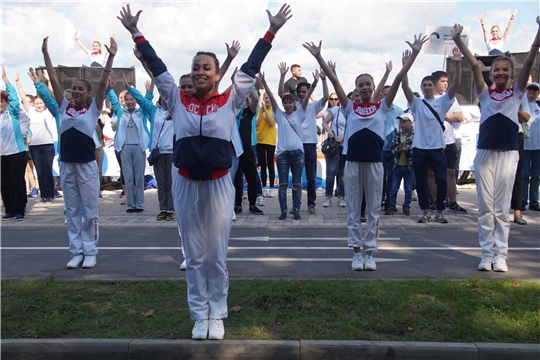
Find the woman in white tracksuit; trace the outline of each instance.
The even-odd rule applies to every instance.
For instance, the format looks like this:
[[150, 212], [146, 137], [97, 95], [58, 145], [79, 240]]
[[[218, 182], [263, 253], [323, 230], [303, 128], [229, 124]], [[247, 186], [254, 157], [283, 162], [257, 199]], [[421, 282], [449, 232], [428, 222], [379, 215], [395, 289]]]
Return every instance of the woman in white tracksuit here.
[[173, 190], [174, 204], [187, 262], [187, 274], [188, 300], [191, 316], [195, 323], [192, 333], [193, 339], [222, 339], [224, 335], [223, 320], [227, 315], [228, 273], [226, 263], [228, 240], [232, 223], [233, 187], [228, 171], [231, 166], [234, 150], [231, 144], [236, 116], [255, 81], [255, 77], [271, 47], [271, 42], [277, 32], [290, 17], [289, 7], [284, 5], [275, 17], [269, 14], [270, 28], [263, 38], [258, 41], [247, 61], [235, 75], [232, 87], [221, 95], [213, 90], [219, 78], [219, 63], [214, 53], [200, 52], [193, 58], [191, 75], [195, 89], [194, 95], [187, 94], [177, 87], [173, 78], [162, 61], [137, 27], [140, 12], [132, 16], [129, 5], [121, 10], [119, 18], [126, 29], [131, 33], [138, 50], [154, 76], [154, 81], [173, 118], [175, 134], [174, 155], [174, 164], [178, 169]]
[[[76, 268], [82, 265], [84, 269], [96, 266], [98, 250], [97, 246], [99, 235], [98, 198], [100, 185], [95, 154], [96, 145], [93, 137], [96, 123], [101, 113], [103, 105], [105, 92], [117, 47], [113, 38], [110, 39], [109, 56], [98, 86], [95, 92], [95, 100], [92, 102], [92, 87], [88, 81], [83, 79], [76, 79], [72, 85], [72, 104], [65, 98], [48, 52], [48, 37], [44, 39], [42, 48], [44, 59], [60, 114], [59, 134], [60, 176], [65, 202], [69, 241], [69, 249], [73, 257], [66, 266], [70, 268]], [[81, 221], [83, 212], [85, 221]]]
[[540, 15], [536, 20], [539, 26], [534, 40], [522, 67], [517, 83], [512, 86], [515, 74], [513, 61], [507, 57], [499, 57], [491, 65], [490, 78], [494, 85], [493, 89], [487, 87], [480, 65], [461, 38], [462, 26], [455, 24], [451, 34], [455, 42], [471, 66], [475, 88], [482, 109], [477, 149], [474, 164], [478, 198], [478, 222], [479, 242], [482, 249], [482, 257], [477, 270], [504, 272], [509, 271], [506, 262], [508, 250], [508, 242], [510, 226], [509, 213], [512, 192], [518, 160], [518, 130], [519, 126], [518, 111], [534, 61], [538, 53], [540, 44]]

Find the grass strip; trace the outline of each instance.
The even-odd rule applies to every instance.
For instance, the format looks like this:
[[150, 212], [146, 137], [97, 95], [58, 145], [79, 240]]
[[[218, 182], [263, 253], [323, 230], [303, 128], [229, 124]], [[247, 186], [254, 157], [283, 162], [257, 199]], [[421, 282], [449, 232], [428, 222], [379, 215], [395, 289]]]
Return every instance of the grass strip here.
[[[335, 280], [235, 280], [230, 282], [229, 303], [229, 316], [225, 321], [226, 339], [261, 340], [349, 340], [534, 343], [540, 343], [540, 283], [517, 280], [486, 280], [472, 278], [463, 280], [397, 280], [375, 281]], [[59, 282], [53, 278], [39, 281], [19, 280], [1, 280], [1, 337], [5, 339], [26, 338], [126, 338], [149, 339], [189, 339], [193, 325], [187, 304], [186, 285], [184, 281], [165, 281], [101, 282], [97, 281]]]

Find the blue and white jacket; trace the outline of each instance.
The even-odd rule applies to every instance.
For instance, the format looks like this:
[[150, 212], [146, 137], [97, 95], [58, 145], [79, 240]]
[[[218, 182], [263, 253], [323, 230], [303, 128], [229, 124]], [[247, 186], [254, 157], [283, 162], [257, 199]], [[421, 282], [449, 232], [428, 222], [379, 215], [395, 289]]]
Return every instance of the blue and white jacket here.
[[0, 116], [0, 138], [1, 142], [0, 151], [0, 155], [3, 156], [11, 155], [26, 151], [25, 139], [29, 130], [29, 124], [28, 117], [20, 117], [20, 111], [19, 102], [15, 88], [10, 84], [6, 84], [6, 91], [8, 95], [8, 107]]

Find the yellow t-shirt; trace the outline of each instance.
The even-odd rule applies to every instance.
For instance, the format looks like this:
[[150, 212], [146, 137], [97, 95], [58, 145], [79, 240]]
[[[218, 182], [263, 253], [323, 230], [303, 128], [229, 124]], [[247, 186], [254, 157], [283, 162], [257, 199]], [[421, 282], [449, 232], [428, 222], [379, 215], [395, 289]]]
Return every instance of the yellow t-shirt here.
[[[269, 145], [276, 146], [277, 140], [277, 132], [276, 125], [272, 126], [269, 125], [266, 118], [266, 113], [259, 106], [257, 117], [258, 119], [259, 114], [262, 110], [262, 118], [260, 123], [256, 130], [257, 142], [259, 144], [264, 144]], [[274, 120], [271, 107], [266, 110], [271, 118]]]
[[[406, 156], [406, 152], [401, 152], [400, 151], [397, 165], [402, 166], [407, 166], [408, 164], [407, 158]], [[403, 134], [405, 135], [401, 135], [401, 143], [405, 143], [406, 141], [407, 135]]]

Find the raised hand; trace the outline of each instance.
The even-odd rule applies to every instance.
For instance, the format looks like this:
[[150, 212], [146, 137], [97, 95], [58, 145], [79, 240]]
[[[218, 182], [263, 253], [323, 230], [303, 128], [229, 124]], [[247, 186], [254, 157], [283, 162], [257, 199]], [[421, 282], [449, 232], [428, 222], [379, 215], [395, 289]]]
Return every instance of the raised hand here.
[[14, 81], [18, 82], [19, 80], [19, 71], [18, 68], [15, 72], [14, 79]]
[[50, 80], [49, 75], [47, 69], [43, 68], [41, 72], [42, 74], [43, 80], [44, 78], [47, 82], [48, 81]]
[[480, 23], [484, 23], [485, 19], [483, 14], [482, 11], [479, 15], [479, 20], [482, 22]]
[[[151, 81], [149, 80], [147, 80], [143, 83], [145, 84], [145, 88], [147, 92], [150, 91], [151, 83]], [[125, 73], [124, 76], [125, 78]]]
[[259, 76], [256, 77], [256, 80], [255, 85], [256, 89], [261, 89], [262, 87], [262, 76], [260, 75], [261, 73], [259, 72]]
[[307, 42], [303, 44], [303, 47], [307, 49], [314, 57], [318, 57], [316, 56], [320, 55], [322, 46], [322, 39], [317, 47], [312, 41], [311, 44]]
[[320, 79], [322, 80], [326, 80], [326, 76], [325, 72], [321, 69], [319, 71]]
[[268, 31], [274, 35], [278, 32], [281, 27], [292, 17], [290, 6], [285, 3], [274, 17], [269, 10], [266, 10], [269, 20], [270, 26]]
[[454, 39], [458, 38], [461, 34], [463, 30], [463, 26], [460, 26], [462, 25], [456, 23], [453, 27], [451, 31], [451, 35], [452, 39]]
[[75, 40], [78, 41], [79, 39], [78, 35], [78, 31], [76, 31], [74, 35]]
[[515, 10], [511, 12], [511, 17], [514, 18], [515, 18], [515, 17], [518, 13], [518, 9], [515, 9]]
[[462, 60], [462, 55], [458, 47], [454, 47], [453, 49], [453, 53], [451, 59], [456, 62], [461, 62]]
[[335, 76], [336, 74], [336, 62], [331, 62], [333, 61], [329, 60], [328, 59], [327, 64], [334, 74]]
[[105, 48], [106, 46], [108, 53], [109, 51], [109, 56], [115, 56], [117, 51], [117, 44], [114, 38], [112, 36], [110, 39], [110, 44], [109, 46], [105, 45]]
[[7, 84], [9, 83], [9, 81], [6, 75], [5, 69], [3, 65], [3, 64], [1, 65], [2, 71], [2, 77], [3, 81]]
[[121, 74], [123, 75], [123, 83], [126, 88], [129, 88], [129, 84], [126, 77], [125, 73]]
[[137, 27], [138, 21], [139, 21], [139, 17], [142, 11], [140, 9], [134, 17], [131, 12], [130, 6], [131, 5], [127, 4], [127, 9], [123, 7], [121, 11], [120, 12], [120, 16], [117, 17], [121, 22], [124, 27], [132, 34], [133, 34], [139, 31]]
[[402, 64], [404, 65], [407, 61], [411, 55], [411, 51], [409, 50], [405, 50], [402, 54]]
[[239, 42], [237, 40], [233, 40], [231, 48], [226, 42], [225, 44], [227, 49], [227, 53], [229, 57], [234, 58], [236, 57], [241, 47]]
[[321, 77], [321, 76], [318, 70], [317, 69], [312, 73], [314, 80], [312, 84], [312, 86], [315, 86], [318, 82]]
[[280, 74], [283, 75], [284, 75], [288, 72], [289, 68], [289, 67], [286, 66], [286, 62], [281, 62], [278, 66], [279, 71], [280, 69]]
[[48, 39], [49, 37], [48, 36], [43, 39], [42, 48], [42, 53], [48, 53]]
[[115, 74], [111, 73], [109, 77], [109, 83], [108, 88], [113, 89], [115, 86], [117, 82], [117, 76]]
[[411, 45], [411, 43], [407, 41], [406, 42], [411, 48], [414, 51], [420, 52], [421, 49], [423, 45], [428, 39], [428, 37], [426, 36], [422, 37], [422, 33], [421, 32], [418, 36], [414, 35], [414, 41]]
[[389, 74], [393, 69], [393, 66], [392, 61], [388, 61], [390, 62], [386, 63], [386, 70]]

